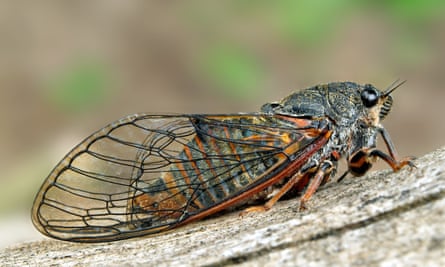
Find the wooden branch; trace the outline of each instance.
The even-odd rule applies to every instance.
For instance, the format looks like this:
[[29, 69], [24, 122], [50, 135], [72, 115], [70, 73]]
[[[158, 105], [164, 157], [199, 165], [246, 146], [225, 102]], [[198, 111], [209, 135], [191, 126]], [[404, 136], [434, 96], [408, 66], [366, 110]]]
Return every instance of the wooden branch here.
[[151, 266], [174, 265], [212, 266], [242, 263], [246, 265], [271, 266], [345, 265], [430, 266], [445, 266], [445, 147], [414, 161], [418, 169], [405, 168], [396, 174], [389, 171], [374, 172], [362, 177], [345, 179], [340, 183], [333, 182], [320, 189], [308, 203], [308, 211], [298, 212], [299, 203], [297, 199], [282, 201], [275, 205], [270, 211], [263, 213], [253, 213], [241, 218], [238, 211], [217, 217], [196, 222], [170, 232], [155, 236], [109, 243], [93, 244], [70, 243], [54, 240], [24, 243], [0, 251], [0, 265], [4, 266], [93, 265], [144, 265]]

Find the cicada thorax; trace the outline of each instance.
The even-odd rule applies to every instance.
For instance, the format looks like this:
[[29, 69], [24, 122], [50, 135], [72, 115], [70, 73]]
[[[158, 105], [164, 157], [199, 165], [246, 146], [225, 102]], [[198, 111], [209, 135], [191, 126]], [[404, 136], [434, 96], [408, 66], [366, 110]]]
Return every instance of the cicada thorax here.
[[[172, 161], [170, 168], [144, 188], [138, 188], [130, 204], [130, 214], [142, 214], [146, 217], [145, 221], [151, 223], [157, 221], [182, 220], [188, 217], [214, 207], [241, 194], [250, 188], [255, 188], [284, 167], [291, 157], [314, 140], [320, 137], [320, 130], [314, 127], [314, 121], [306, 119], [295, 119], [283, 116], [236, 116], [232, 117], [194, 118], [191, 121], [196, 133], [191, 140], [183, 145], [182, 150]], [[267, 194], [261, 191], [247, 200]]]

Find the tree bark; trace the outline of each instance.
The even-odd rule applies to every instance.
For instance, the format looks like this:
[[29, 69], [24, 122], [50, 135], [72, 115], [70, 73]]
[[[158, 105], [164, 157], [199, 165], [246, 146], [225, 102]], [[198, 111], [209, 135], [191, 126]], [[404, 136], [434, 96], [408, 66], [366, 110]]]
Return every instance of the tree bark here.
[[389, 266], [445, 266], [445, 147], [415, 160], [416, 169], [404, 168], [396, 174], [388, 170], [370, 173], [362, 177], [354, 178], [348, 177], [339, 183], [333, 182], [321, 188], [308, 203], [308, 211], [298, 212], [299, 199], [280, 201], [270, 211], [262, 213], [250, 213], [242, 218], [235, 212], [196, 222], [163, 234], [109, 243], [90, 244], [72, 243], [54, 240], [24, 243], [9, 247], [0, 252], [0, 266], [45, 266], [52, 265], [75, 266], [93, 265], [200, 266], [216, 266], [240, 264], [246, 266], [329, 266], [337, 265], [360, 266], [384, 265]]

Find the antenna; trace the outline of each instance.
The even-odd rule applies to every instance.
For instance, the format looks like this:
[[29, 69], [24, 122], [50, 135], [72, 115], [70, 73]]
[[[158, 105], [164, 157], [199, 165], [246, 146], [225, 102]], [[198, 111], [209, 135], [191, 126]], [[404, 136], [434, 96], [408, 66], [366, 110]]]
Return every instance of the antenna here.
[[390, 95], [391, 93], [406, 82], [406, 80], [404, 80], [400, 82], [399, 83], [400, 79], [398, 79], [392, 83], [384, 92], [383, 95], [386, 96]]

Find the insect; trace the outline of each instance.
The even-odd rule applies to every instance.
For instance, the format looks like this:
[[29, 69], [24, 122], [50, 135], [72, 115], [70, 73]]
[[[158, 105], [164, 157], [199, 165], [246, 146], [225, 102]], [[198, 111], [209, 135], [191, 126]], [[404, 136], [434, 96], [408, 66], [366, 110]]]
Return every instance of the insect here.
[[[280, 101], [265, 104], [258, 113], [211, 115], [162, 115], [136, 114], [117, 121], [92, 134], [69, 152], [53, 170], [42, 185], [35, 199], [32, 210], [32, 221], [36, 228], [45, 235], [62, 240], [84, 242], [106, 242], [157, 233], [177, 227], [229, 208], [247, 205], [253, 201], [259, 201], [264, 205], [247, 207], [246, 212], [269, 210], [283, 195], [302, 190], [299, 207], [303, 209], [318, 187], [335, 175], [338, 161], [344, 157], [348, 162], [348, 173], [359, 176], [367, 172], [377, 158], [383, 159], [395, 172], [406, 165], [414, 166], [410, 157], [399, 159], [389, 135], [380, 123], [389, 114], [393, 101], [390, 93], [404, 83], [395, 81], [386, 91], [381, 91], [369, 84], [361, 85], [351, 82], [342, 82], [319, 85], [294, 93]], [[382, 136], [388, 150], [387, 154], [376, 148], [376, 139], [378, 135]]]

